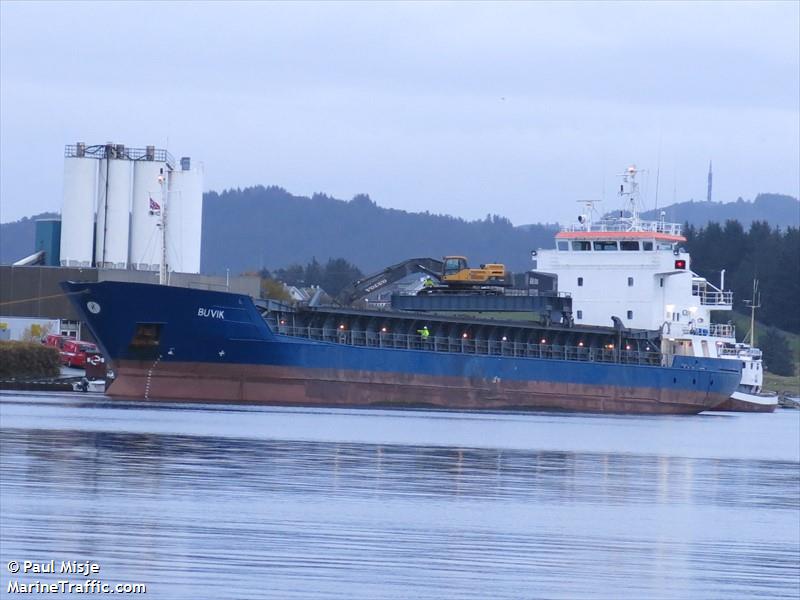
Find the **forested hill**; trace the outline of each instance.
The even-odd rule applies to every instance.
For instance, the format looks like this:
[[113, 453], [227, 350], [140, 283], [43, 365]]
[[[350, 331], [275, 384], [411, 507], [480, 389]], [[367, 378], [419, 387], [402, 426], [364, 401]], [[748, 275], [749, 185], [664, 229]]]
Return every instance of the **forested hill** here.
[[773, 227], [785, 228], [790, 226], [796, 228], [800, 226], [800, 201], [794, 197], [780, 194], [764, 193], [757, 196], [754, 201], [746, 201], [740, 198], [735, 202], [722, 203], [718, 202], [692, 201], [677, 203], [660, 209], [642, 213], [643, 219], [658, 220], [662, 209], [666, 214], [664, 219], [670, 222], [687, 223], [700, 228], [710, 222], [724, 223], [729, 220], [738, 221], [747, 228], [752, 222], [759, 221], [768, 223]]
[[297, 263], [304, 264], [315, 258], [322, 263], [332, 257], [341, 257], [368, 273], [411, 257], [440, 257], [451, 254], [466, 255], [471, 263], [503, 262], [511, 269], [517, 271], [529, 269], [531, 249], [553, 246], [554, 226], [536, 225], [525, 229], [515, 228], [509, 220], [495, 215], [479, 221], [467, 221], [454, 217], [381, 208], [366, 195], [360, 195], [347, 202], [319, 194], [310, 197], [294, 196], [280, 187], [258, 187], [207, 193], [204, 198], [202, 264], [202, 272], [219, 274], [230, 268], [232, 273], [263, 268], [274, 269]]

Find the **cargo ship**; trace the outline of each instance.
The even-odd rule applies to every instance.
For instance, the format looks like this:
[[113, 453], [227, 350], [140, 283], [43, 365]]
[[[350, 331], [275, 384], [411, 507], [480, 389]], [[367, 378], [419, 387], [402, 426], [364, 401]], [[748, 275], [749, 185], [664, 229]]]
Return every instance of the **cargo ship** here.
[[559, 324], [546, 324], [336, 307], [304, 307], [258, 300], [232, 293], [157, 285], [105, 281], [100, 283], [64, 282], [63, 288], [99, 344], [117, 375], [107, 394], [124, 398], [181, 399], [286, 405], [354, 407], [426, 407], [474, 410], [555, 410], [634, 414], [695, 414], [721, 403], [736, 389], [741, 375], [738, 361], [663, 354], [646, 331]]

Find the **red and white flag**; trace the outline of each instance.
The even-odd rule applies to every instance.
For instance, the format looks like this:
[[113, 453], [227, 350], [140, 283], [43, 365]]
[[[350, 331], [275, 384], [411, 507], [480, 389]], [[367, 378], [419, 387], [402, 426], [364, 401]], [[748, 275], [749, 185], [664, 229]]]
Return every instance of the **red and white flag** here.
[[149, 210], [151, 215], [154, 214], [160, 214], [160, 205], [150, 197], [149, 200]]

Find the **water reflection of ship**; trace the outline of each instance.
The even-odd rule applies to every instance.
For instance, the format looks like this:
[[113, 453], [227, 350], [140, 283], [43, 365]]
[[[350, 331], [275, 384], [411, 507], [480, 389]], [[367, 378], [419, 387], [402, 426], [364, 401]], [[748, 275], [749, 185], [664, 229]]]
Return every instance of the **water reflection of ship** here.
[[615, 318], [623, 327], [660, 330], [661, 350], [665, 353], [697, 357], [713, 357], [738, 361], [742, 368], [740, 384], [731, 397], [713, 408], [720, 410], [772, 412], [777, 405], [777, 395], [762, 393], [763, 371], [761, 351], [751, 343], [737, 342], [735, 328], [731, 323], [712, 323], [712, 311], [731, 311], [733, 307], [732, 292], [724, 289], [724, 270], [718, 287], [691, 270], [691, 257], [681, 245], [686, 241], [679, 223], [665, 222], [663, 210], [659, 221], [649, 221], [639, 218], [640, 200], [637, 168], [631, 165], [622, 175], [619, 196], [623, 205], [621, 209], [596, 219], [594, 201], [587, 201], [577, 224], [563, 228], [556, 236], [556, 248], [536, 252], [534, 270], [557, 275], [559, 292], [569, 292], [573, 301], [573, 314], [576, 324], [607, 325]]
[[[469, 500], [516, 501], [562, 504], [566, 502], [606, 503], [635, 502], [643, 498], [656, 498], [666, 506], [690, 498], [705, 505], [735, 502], [761, 508], [764, 502], [776, 503], [769, 486], [759, 479], [742, 478], [735, 499], [713, 487], [693, 485], [711, 476], [729, 481], [742, 466], [740, 461], [615, 452], [481, 448], [349, 442], [247, 439], [198, 435], [63, 430], [11, 430], [4, 434], [4, 451], [10, 456], [23, 451], [37, 468], [34, 479], [46, 478], [64, 490], [79, 489], [91, 494], [161, 495], [176, 499], [193, 497], [198, 486], [205, 490], [206, 499], [232, 490], [241, 495], [301, 495], [309, 492], [330, 497], [448, 497]], [[95, 525], [102, 525], [103, 516], [88, 512], [86, 518]], [[780, 472], [791, 467], [779, 461], [771, 467]], [[764, 467], [763, 461], [746, 461]]]

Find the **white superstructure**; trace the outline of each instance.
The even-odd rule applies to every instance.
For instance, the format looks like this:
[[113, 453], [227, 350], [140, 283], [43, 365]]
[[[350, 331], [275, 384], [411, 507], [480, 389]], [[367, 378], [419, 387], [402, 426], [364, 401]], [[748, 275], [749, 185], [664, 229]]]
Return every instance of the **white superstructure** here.
[[588, 201], [577, 225], [565, 228], [556, 235], [556, 249], [535, 252], [533, 269], [558, 276], [558, 291], [572, 295], [573, 318], [577, 324], [611, 326], [613, 317], [618, 317], [624, 327], [661, 331], [662, 353], [733, 359], [742, 361], [742, 385], [739, 393], [760, 394], [763, 376], [760, 350], [736, 341], [734, 326], [729, 323], [712, 323], [711, 311], [732, 311], [732, 292], [724, 290], [724, 282], [718, 287], [691, 271], [691, 257], [680, 245], [685, 242], [680, 224], [661, 221], [644, 221], [639, 218], [637, 168], [631, 165], [623, 175], [619, 193], [625, 206], [616, 216], [593, 220], [593, 203]]

